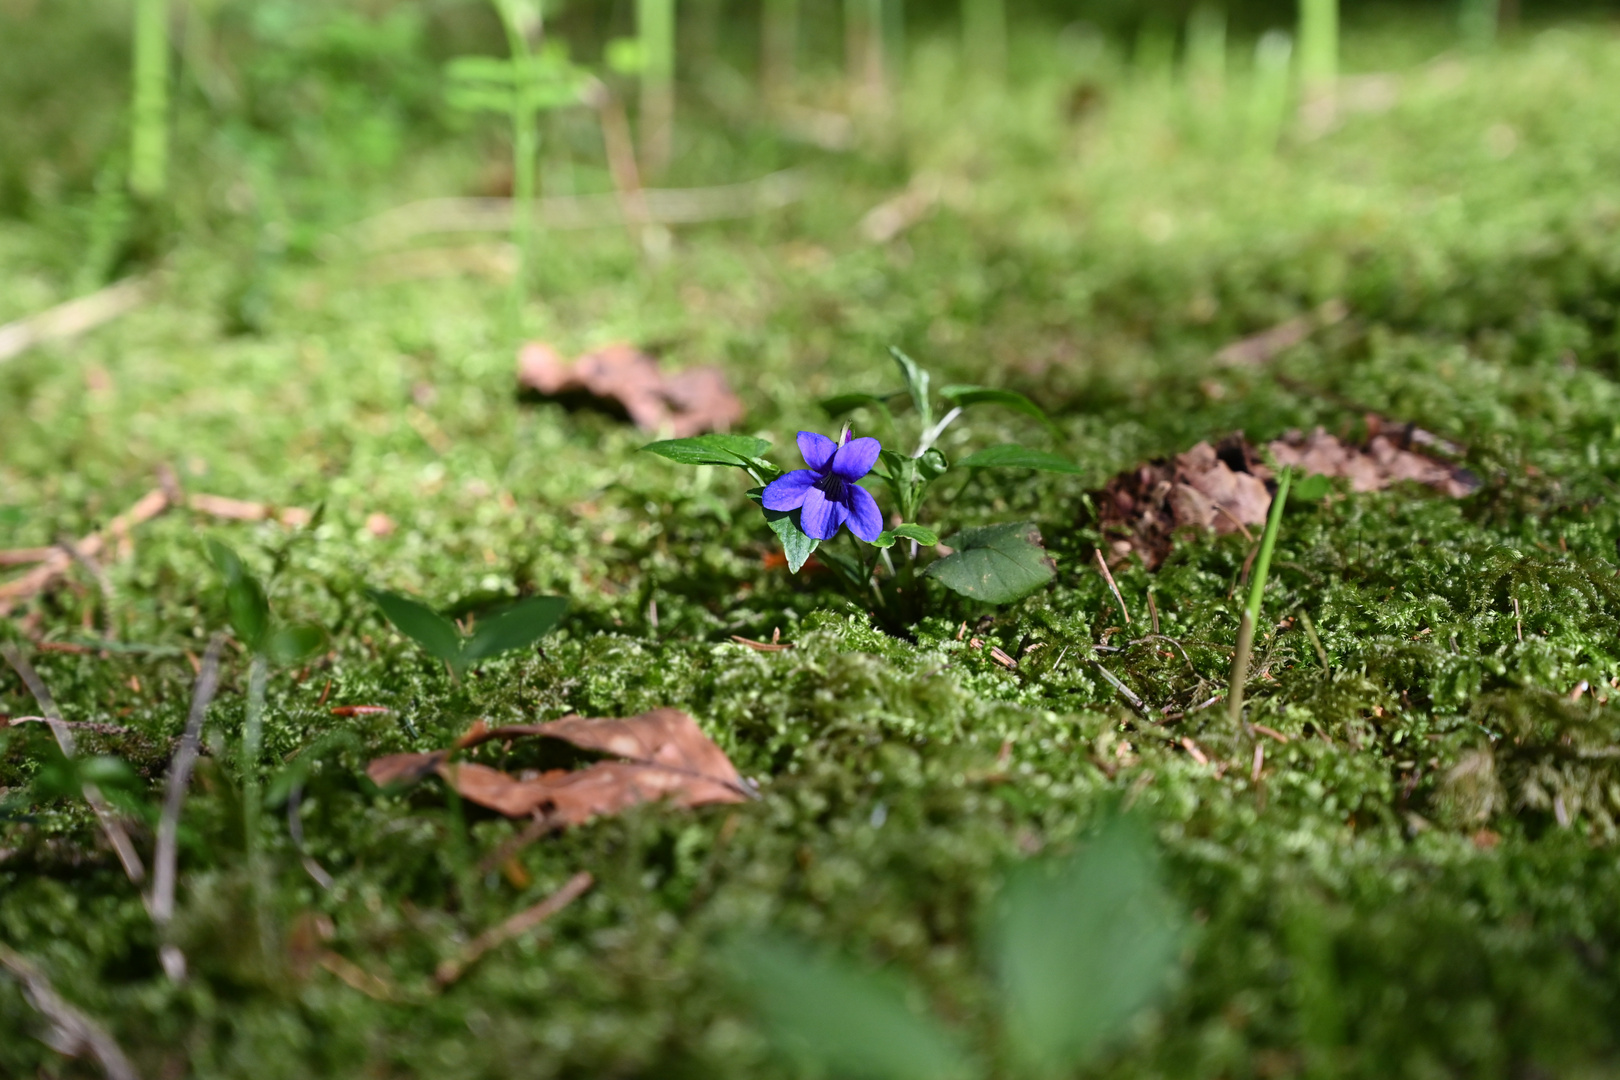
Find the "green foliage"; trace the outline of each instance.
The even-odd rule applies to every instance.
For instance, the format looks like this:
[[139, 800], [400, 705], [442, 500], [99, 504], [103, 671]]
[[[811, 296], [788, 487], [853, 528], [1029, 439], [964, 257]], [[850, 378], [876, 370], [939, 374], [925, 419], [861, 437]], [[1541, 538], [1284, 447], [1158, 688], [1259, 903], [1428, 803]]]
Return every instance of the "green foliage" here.
[[929, 565], [924, 573], [962, 595], [991, 604], [1011, 603], [1047, 586], [1056, 576], [1055, 563], [1041, 543], [1041, 536], [1036, 526], [1026, 522], [981, 527], [965, 530], [946, 539], [946, 545], [955, 549], [954, 553]]
[[1078, 465], [1060, 456], [1049, 452], [1030, 449], [1014, 444], [1003, 444], [978, 451], [956, 462], [956, 466], [962, 468], [996, 468], [1027, 469], [1077, 475], [1085, 472]]
[[273, 619], [265, 586], [244, 565], [234, 550], [216, 539], [209, 539], [207, 543], [210, 558], [224, 580], [226, 605], [229, 625], [239, 641], [253, 654], [263, 656], [275, 664], [285, 666], [303, 661], [321, 650], [327, 642], [327, 635], [322, 628], [310, 624], [284, 625]]
[[551, 596], [533, 597], [518, 601], [475, 623], [471, 633], [464, 636], [453, 621], [426, 605], [400, 594], [378, 589], [367, 589], [366, 594], [395, 628], [457, 674], [473, 664], [501, 654], [530, 647], [559, 624], [569, 607], [566, 598]]

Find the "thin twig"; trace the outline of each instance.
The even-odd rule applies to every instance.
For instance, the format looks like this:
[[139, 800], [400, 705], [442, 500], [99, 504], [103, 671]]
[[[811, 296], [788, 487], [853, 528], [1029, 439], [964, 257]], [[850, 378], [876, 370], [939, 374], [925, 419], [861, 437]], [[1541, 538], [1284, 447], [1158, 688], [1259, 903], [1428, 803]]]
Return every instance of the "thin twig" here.
[[1127, 699], [1130, 704], [1140, 712], [1152, 719], [1151, 715], [1141, 698], [1124, 683], [1107, 669], [1097, 660], [1093, 657], [1093, 663], [1108, 682]]
[[110, 640], [116, 637], [113, 619], [114, 593], [111, 581], [105, 570], [92, 554], [85, 551], [68, 537], [58, 541], [57, 548], [82, 567], [95, 582], [102, 597], [103, 632], [106, 638]]
[[[56, 720], [54, 722], [70, 729], [77, 729], [103, 735], [124, 735], [132, 733], [133, 729], [126, 726], [102, 722]], [[37, 716], [23, 716], [6, 719], [0, 716], [0, 727], [13, 726], [30, 723], [40, 723], [49, 724], [54, 723], [50, 718]]]
[[142, 278], [131, 278], [113, 284], [96, 292], [56, 306], [30, 317], [0, 326], [0, 364], [11, 359], [44, 342], [72, 339], [102, 325], [141, 305], [149, 296], [149, 280]]
[[1131, 618], [1120, 590], [1109, 568], [1100, 548], [1095, 548], [1094, 553], [1095, 559], [1100, 571], [1118, 604], [1127, 625], [1131, 625]]
[[[87, 536], [74, 545], [75, 553], [82, 557], [96, 557], [106, 549], [110, 540], [125, 535], [130, 529], [163, 513], [171, 505], [167, 493], [160, 488], [149, 492], [102, 530]], [[55, 548], [46, 559], [23, 576], [0, 585], [0, 617], [8, 615], [18, 604], [31, 598], [53, 585], [73, 564], [75, 556]]]
[[[24, 656], [11, 644], [0, 645], [0, 653], [18, 674], [35, 698], [64, 756], [74, 758], [76, 746], [72, 730], [63, 722], [48, 689]], [[85, 798], [95, 812], [104, 834], [113, 848], [131, 882], [138, 886], [146, 879], [144, 865], [123, 827], [97, 786], [86, 780], [82, 788]]]
[[534, 928], [558, 913], [593, 886], [594, 876], [583, 871], [576, 874], [556, 892], [538, 904], [517, 914], [480, 935], [464, 949], [460, 956], [446, 961], [439, 965], [434, 977], [442, 987], [457, 980], [469, 967], [490, 950]]
[[288, 793], [287, 812], [289, 833], [306, 871], [323, 889], [330, 890], [335, 883], [332, 877], [321, 864], [305, 851], [305, 842], [300, 811], [303, 788], [302, 783], [295, 783]]
[[1150, 588], [1147, 594], [1147, 603], [1150, 615], [1153, 634], [1158, 636], [1161, 632], [1160, 620], [1155, 597], [1155, 592]]
[[[191, 774], [200, 751], [200, 738], [207, 711], [217, 689], [223, 637], [216, 633], [207, 648], [195, 686], [187, 723], [169, 771], [165, 803], [159, 825], [154, 860], [154, 875], [150, 912], [161, 936], [173, 917], [178, 855], [178, 826]], [[165, 942], [159, 951], [163, 966], [172, 981], [181, 982], [186, 976], [186, 961], [179, 948]]]
[[126, 1055], [105, 1028], [60, 996], [44, 973], [25, 957], [0, 943], [0, 965], [22, 983], [24, 992], [31, 1005], [54, 1026], [51, 1045], [66, 1055], [75, 1056], [86, 1050], [97, 1060], [109, 1080], [138, 1080], [138, 1075]]

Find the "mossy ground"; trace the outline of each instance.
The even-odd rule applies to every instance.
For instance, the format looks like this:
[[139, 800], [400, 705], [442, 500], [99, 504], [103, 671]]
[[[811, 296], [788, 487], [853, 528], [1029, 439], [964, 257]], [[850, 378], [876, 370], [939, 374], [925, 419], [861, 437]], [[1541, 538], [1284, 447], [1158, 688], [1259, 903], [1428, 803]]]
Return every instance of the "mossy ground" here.
[[[681, 229], [669, 260], [652, 267], [614, 230], [544, 236], [521, 325], [567, 352], [622, 338], [653, 346], [672, 364], [721, 362], [782, 455], [830, 392], [890, 388], [884, 347], [895, 342], [943, 375], [1022, 389], [1058, 416], [1062, 439], [992, 416], [944, 449], [1014, 438], [1069, 453], [1088, 475], [978, 481], [935, 509], [943, 528], [1022, 515], [1039, 522], [1061, 570], [1050, 591], [990, 614], [944, 596], [909, 641], [883, 635], [825, 579], [766, 567], [767, 535], [732, 476], [638, 455], [644, 437], [609, 418], [516, 399], [504, 282], [448, 272], [401, 280], [393, 260], [321, 242], [362, 213], [475, 184], [499, 156], [498, 124], [452, 133], [406, 109], [380, 110], [343, 59], [266, 84], [253, 123], [219, 123], [192, 101], [180, 129], [208, 166], [183, 176], [159, 298], [111, 327], [0, 366], [0, 547], [42, 545], [100, 524], [148, 489], [163, 462], [195, 490], [327, 509], [324, 523], [294, 544], [274, 604], [332, 630], [331, 659], [272, 678], [264, 766], [314, 759], [301, 807], [308, 850], [336, 879], [323, 890], [301, 868], [280, 811], [268, 817], [260, 888], [243, 855], [235, 765], [246, 665], [232, 656], [185, 824], [178, 932], [193, 978], [170, 984], [142, 904], [76, 800], [43, 801], [0, 829], [0, 935], [109, 1026], [149, 1076], [767, 1076], [779, 1069], [712, 959], [727, 932], [773, 924], [916, 975], [938, 1009], [968, 1029], [986, 1022], [975, 921], [1008, 864], [1071, 844], [1103, 808], [1127, 801], [1158, 829], [1173, 890], [1197, 924], [1177, 986], [1100, 1070], [1118, 1076], [1596, 1077], [1620, 1073], [1620, 730], [1616, 491], [1620, 414], [1620, 37], [1603, 25], [1537, 29], [1489, 54], [1441, 53], [1448, 25], [1352, 26], [1350, 67], [1389, 71], [1393, 100], [1322, 135], [1255, 149], [1241, 71], [1222, 102], [1128, 67], [1084, 34], [1028, 33], [1007, 93], [977, 93], [944, 40], [917, 40], [899, 115], [848, 155], [806, 149], [759, 116], [721, 123], [745, 77], [722, 67], [691, 89], [675, 184], [741, 179], [793, 164], [811, 177], [805, 202], [749, 221]], [[1201, 703], [1224, 688], [1247, 542], [1192, 538], [1160, 572], [1121, 571], [1130, 629], [1092, 566], [1085, 492], [1132, 463], [1237, 429], [1268, 439], [1291, 427], [1353, 428], [1367, 409], [1459, 441], [1484, 490], [1456, 503], [1411, 488], [1293, 507], [1284, 519], [1249, 716], [1281, 733], [1252, 780], [1253, 739]], [[436, 787], [383, 798], [360, 779], [373, 754], [443, 746], [472, 721], [629, 714], [664, 704], [689, 710], [765, 793], [758, 804], [682, 814], [652, 807], [528, 846], [518, 873], [465, 874], [516, 827], [476, 813], [463, 836]], [[96, 635], [196, 652], [223, 617], [201, 539], [219, 535], [263, 570], [286, 533], [171, 515], [140, 529], [132, 560], [111, 566], [112, 606], [87, 579], [37, 602], [47, 640]], [[566, 593], [576, 613], [537, 653], [487, 664], [458, 686], [383, 625], [360, 593], [369, 584], [414, 591], [439, 604], [479, 591]], [[158, 789], [188, 704], [193, 669], [179, 654], [39, 654], [36, 662], [70, 718], [127, 724], [135, 735], [84, 737], [86, 751], [124, 755]], [[120, 258], [117, 200], [85, 195], [0, 223], [0, 321], [40, 309]], [[450, 990], [432, 988], [434, 966], [484, 927], [535, 902], [582, 868], [600, 883], [542, 932], [493, 952]], [[1354, 315], [1263, 370], [1214, 367], [1218, 346], [1336, 298]], [[42, 1027], [14, 984], [0, 983], [0, 1075], [88, 1076], [31, 1036]], [[894, 243], [869, 244], [854, 223], [921, 169], [945, 177], [945, 204]], [[549, 125], [547, 183], [605, 188], [585, 118]], [[330, 916], [334, 950], [392, 984], [400, 1000], [376, 1001], [308, 962], [308, 914]], [[43, 759], [43, 732], [6, 731], [0, 786], [20, 792]], [[1088, 658], [1100, 640], [1103, 661], [1150, 705], [1186, 716], [1150, 722], [1128, 710]], [[1149, 590], [1184, 654], [1140, 637]], [[779, 629], [795, 649], [767, 656], [727, 641]], [[334, 718], [336, 704], [389, 705], [386, 716]], [[0, 709], [33, 711], [8, 673]], [[1070, 115], [1080, 83], [1100, 93], [1096, 109]], [[1304, 632], [1301, 611], [1320, 629], [1327, 670]], [[991, 661], [990, 644], [1023, 658], [1015, 672]], [[399, 526], [379, 538], [364, 523], [376, 512]]]

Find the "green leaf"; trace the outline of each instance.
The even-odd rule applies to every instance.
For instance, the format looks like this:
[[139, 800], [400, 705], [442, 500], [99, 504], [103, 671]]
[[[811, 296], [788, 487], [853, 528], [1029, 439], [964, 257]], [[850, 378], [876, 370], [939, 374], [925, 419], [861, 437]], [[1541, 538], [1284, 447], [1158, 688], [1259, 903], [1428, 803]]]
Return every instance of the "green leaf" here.
[[889, 351], [898, 365], [919, 417], [920, 426], [925, 432], [933, 426], [932, 406], [929, 397], [929, 387], [930, 377], [927, 371], [899, 349], [891, 346]]
[[764, 464], [759, 458], [771, 445], [769, 441], [756, 437], [724, 434], [709, 434], [690, 438], [659, 441], [642, 447], [643, 451], [650, 452], [682, 464], [746, 467]]
[[645, 59], [641, 43], [638, 38], [619, 38], [609, 39], [604, 50], [604, 61], [609, 70], [621, 75], [637, 75], [643, 70]]
[[775, 936], [737, 942], [728, 949], [729, 966], [777, 1047], [814, 1073], [865, 1080], [941, 1080], [972, 1075], [965, 1057], [943, 1026], [933, 1017], [920, 1015], [907, 1007], [907, 987], [891, 977], [862, 970], [847, 962], [819, 956], [804, 946]]
[[806, 535], [802, 529], [799, 510], [784, 512], [780, 511], [762, 510], [768, 525], [781, 541], [790, 572], [797, 573], [817, 549], [821, 541]]
[[1325, 474], [1311, 474], [1300, 479], [1292, 485], [1291, 499], [1308, 502], [1318, 502], [1325, 498], [1333, 489], [1333, 479]]
[[569, 603], [565, 597], [541, 596], [523, 600], [476, 624], [463, 649], [464, 660], [469, 663], [511, 651], [528, 648], [557, 626], [568, 609]]
[[304, 624], [279, 628], [268, 635], [265, 645], [265, 653], [272, 663], [283, 666], [293, 665], [305, 660], [319, 652], [325, 647], [328, 639], [324, 629], [316, 625]]
[[859, 408], [870, 407], [879, 410], [885, 418], [892, 422], [892, 414], [888, 404], [888, 399], [897, 396], [901, 391], [885, 395], [877, 395], [865, 393], [851, 393], [836, 396], [822, 400], [819, 405], [830, 418], [836, 419]]
[[225, 580], [227, 611], [230, 624], [239, 641], [253, 653], [262, 651], [270, 622], [270, 612], [264, 589], [231, 548], [217, 540], [209, 539], [207, 545], [211, 559]]
[[1031, 1075], [1067, 1075], [1094, 1057], [1136, 1012], [1162, 991], [1180, 945], [1183, 921], [1159, 882], [1157, 861], [1150, 837], [1129, 819], [1115, 819], [1073, 857], [1025, 866], [1005, 885], [990, 929], [991, 949], [1000, 983], [1004, 1022], [1010, 1048]]
[[954, 553], [929, 565], [924, 572], [960, 594], [992, 604], [1008, 603], [1028, 595], [1044, 586], [1055, 577], [1055, 564], [1043, 547], [1038, 529], [1032, 523], [1012, 523], [966, 530], [947, 540], [947, 544], [956, 549]]
[[1055, 426], [1045, 412], [1026, 396], [1015, 391], [971, 385], [951, 385], [941, 389], [940, 395], [957, 407], [965, 409], [975, 405], [985, 404], [1000, 405], [1036, 419], [1049, 426]]
[[462, 662], [462, 639], [454, 624], [449, 620], [424, 604], [396, 593], [368, 588], [367, 595], [397, 629], [437, 659], [457, 667]]
[[1058, 455], [1048, 452], [1031, 449], [1014, 444], [1002, 444], [981, 450], [957, 462], [957, 466], [969, 468], [1005, 468], [1028, 469], [1079, 475], [1084, 471], [1080, 466]]
[[940, 539], [934, 531], [922, 526], [908, 523], [883, 532], [873, 543], [873, 547], [884, 548], [892, 547], [899, 539], [909, 539], [925, 546], [933, 546], [939, 543]]

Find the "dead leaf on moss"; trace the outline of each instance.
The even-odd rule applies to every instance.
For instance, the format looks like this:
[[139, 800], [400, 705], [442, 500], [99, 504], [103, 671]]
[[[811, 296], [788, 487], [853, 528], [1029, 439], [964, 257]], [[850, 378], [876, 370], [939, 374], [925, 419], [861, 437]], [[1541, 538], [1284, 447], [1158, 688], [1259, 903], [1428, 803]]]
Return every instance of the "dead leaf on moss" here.
[[491, 741], [533, 736], [558, 739], [584, 750], [613, 755], [621, 760], [601, 761], [582, 768], [509, 773], [483, 764], [450, 761], [452, 751], [388, 755], [371, 761], [366, 774], [380, 786], [412, 784], [436, 773], [468, 800], [511, 817], [533, 817], [559, 828], [581, 824], [594, 817], [615, 814], [644, 803], [662, 800], [684, 809], [714, 803], [736, 803], [755, 797], [722, 750], [701, 731], [688, 713], [666, 707], [627, 719], [590, 719], [572, 715], [547, 723], [489, 728], [479, 724], [457, 741], [456, 749], [466, 749]]
[[[1107, 554], [1116, 563], [1135, 552], [1153, 570], [1168, 556], [1178, 529], [1212, 529], [1219, 535], [1240, 532], [1252, 539], [1267, 518], [1275, 478], [1256, 447], [1237, 434], [1214, 445], [1204, 441], [1173, 459], [1152, 461], [1117, 476], [1095, 497], [1103, 529], [1114, 538]], [[1361, 445], [1348, 444], [1319, 428], [1309, 434], [1293, 431], [1264, 447], [1269, 459], [1307, 474], [1346, 479], [1354, 492], [1373, 492], [1410, 480], [1453, 498], [1465, 497], [1479, 488], [1479, 480], [1463, 468], [1411, 448], [1420, 445], [1455, 450], [1436, 437], [1415, 438], [1416, 429], [1393, 427], [1375, 417], [1367, 417], [1368, 439]]]
[[568, 362], [548, 344], [531, 341], [519, 351], [518, 378], [522, 387], [571, 406], [591, 405], [623, 414], [640, 429], [653, 433], [668, 431], [679, 438], [728, 429], [743, 419], [743, 407], [720, 369], [704, 365], [666, 375], [654, 358], [627, 344], [610, 345]]

